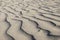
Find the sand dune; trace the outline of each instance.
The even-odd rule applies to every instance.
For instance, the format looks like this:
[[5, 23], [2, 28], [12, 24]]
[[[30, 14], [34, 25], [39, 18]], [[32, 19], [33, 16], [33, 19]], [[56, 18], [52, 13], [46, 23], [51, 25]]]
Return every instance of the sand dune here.
[[59, 20], [60, 16], [60, 0], [0, 0], [0, 40], [60, 40], [60, 18]]

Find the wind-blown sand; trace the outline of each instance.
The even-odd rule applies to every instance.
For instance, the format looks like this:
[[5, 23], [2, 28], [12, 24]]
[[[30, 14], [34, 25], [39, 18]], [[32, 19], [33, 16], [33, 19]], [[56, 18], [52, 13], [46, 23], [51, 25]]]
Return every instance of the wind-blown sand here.
[[0, 0], [0, 40], [60, 40], [60, 0]]

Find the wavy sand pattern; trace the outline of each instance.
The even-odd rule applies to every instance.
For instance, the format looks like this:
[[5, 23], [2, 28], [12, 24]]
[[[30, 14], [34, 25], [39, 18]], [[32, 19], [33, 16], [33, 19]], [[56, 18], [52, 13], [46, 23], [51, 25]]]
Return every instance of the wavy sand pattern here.
[[60, 40], [60, 1], [58, 0], [0, 0], [0, 40]]

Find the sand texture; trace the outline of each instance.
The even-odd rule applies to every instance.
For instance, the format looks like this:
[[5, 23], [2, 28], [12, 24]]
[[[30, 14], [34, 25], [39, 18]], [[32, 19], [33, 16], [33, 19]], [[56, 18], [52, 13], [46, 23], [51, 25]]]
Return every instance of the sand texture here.
[[60, 0], [0, 0], [0, 40], [60, 40]]

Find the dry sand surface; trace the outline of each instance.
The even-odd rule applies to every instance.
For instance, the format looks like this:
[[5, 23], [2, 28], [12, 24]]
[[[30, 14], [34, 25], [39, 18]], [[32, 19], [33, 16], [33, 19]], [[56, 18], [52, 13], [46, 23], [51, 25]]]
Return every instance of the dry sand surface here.
[[60, 40], [60, 0], [0, 0], [0, 40]]

